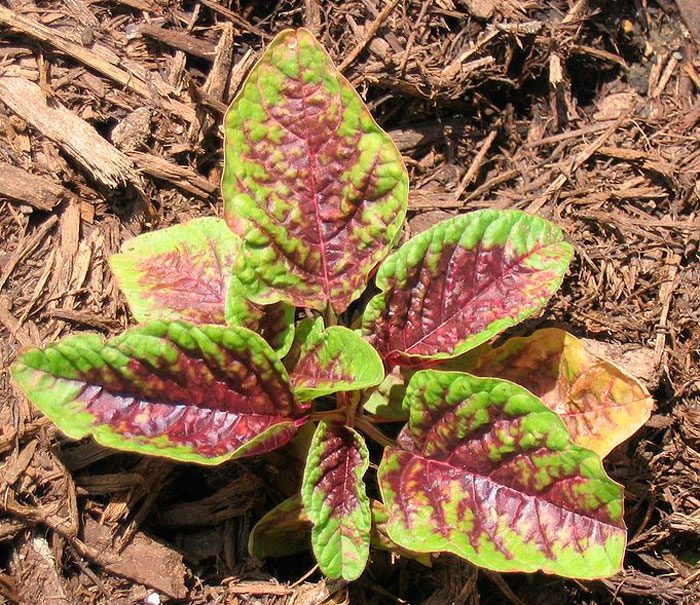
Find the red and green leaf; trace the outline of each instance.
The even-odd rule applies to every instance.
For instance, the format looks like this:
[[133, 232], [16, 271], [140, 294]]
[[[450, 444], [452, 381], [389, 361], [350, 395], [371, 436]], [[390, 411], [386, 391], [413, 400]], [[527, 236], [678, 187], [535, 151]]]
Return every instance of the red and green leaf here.
[[152, 321], [106, 341], [96, 334], [76, 335], [42, 349], [34, 348], [23, 353], [12, 367], [12, 376], [30, 400], [66, 434], [76, 440], [91, 434], [101, 444], [114, 448], [205, 464], [217, 464], [232, 458], [259, 454], [280, 447], [290, 440], [304, 420], [304, 410], [294, 400], [286, 371], [270, 346], [256, 334], [244, 328], [159, 321]]
[[340, 313], [364, 291], [371, 269], [385, 256], [402, 225], [407, 207], [408, 179], [401, 157], [391, 139], [378, 127], [352, 86], [339, 74], [325, 50], [306, 29], [283, 31], [273, 40], [251, 72], [225, 116], [225, 162], [222, 186], [227, 222], [244, 239], [236, 273], [255, 303], [269, 303], [281, 301], [322, 310], [329, 304]]
[[296, 495], [282, 502], [265, 515], [254, 527], [249, 536], [248, 548], [251, 556], [261, 559], [288, 556], [307, 550], [310, 545], [310, 537], [312, 525], [306, 513], [300, 495]]
[[312, 547], [321, 571], [329, 578], [353, 580], [359, 577], [364, 570], [369, 554], [371, 522], [370, 503], [365, 491], [363, 477], [369, 465], [368, 451], [362, 436], [353, 429], [342, 425], [320, 422], [316, 430], [308, 456], [301, 490], [302, 498], [308, 517], [313, 524], [312, 537]]
[[424, 365], [427, 361], [454, 357], [475, 347], [540, 310], [559, 287], [573, 254], [572, 246], [563, 241], [562, 230], [544, 219], [513, 210], [481, 210], [442, 222], [414, 237], [383, 262], [375, 280], [381, 292], [369, 302], [363, 318], [363, 331], [389, 365]]
[[120, 289], [124, 292], [133, 315], [139, 323], [156, 319], [173, 320], [181, 319], [201, 323], [224, 323], [224, 303], [230, 277], [240, 244], [240, 239], [233, 233], [222, 219], [208, 217], [193, 220], [179, 225], [143, 234], [124, 243], [120, 253], [112, 256], [109, 262]]
[[371, 546], [381, 549], [385, 551], [418, 561], [428, 567], [432, 566], [432, 560], [430, 553], [419, 553], [403, 548], [397, 544], [389, 537], [386, 527], [390, 517], [389, 513], [384, 505], [380, 502], [376, 500], [371, 500], [372, 527], [371, 536]]
[[458, 360], [461, 369], [483, 376], [492, 376], [509, 380], [526, 388], [541, 399], [543, 403], [563, 419], [574, 442], [603, 456], [632, 435], [649, 419], [653, 406], [653, 401], [647, 389], [638, 381], [613, 364], [590, 353], [582, 342], [566, 332], [556, 329], [542, 329], [527, 337], [510, 338], [501, 346]]
[[569, 577], [592, 578], [614, 575], [620, 568], [625, 550], [626, 534], [623, 518], [622, 488], [605, 475], [599, 456], [572, 443], [563, 422], [526, 389], [504, 380], [478, 377], [460, 373], [425, 370], [416, 373], [409, 384], [406, 397], [411, 420], [397, 438], [397, 447], [386, 449], [378, 473], [381, 492], [390, 517], [386, 527], [389, 537], [401, 546], [418, 552], [452, 552], [479, 566], [499, 571], [543, 571]]
[[226, 322], [231, 325], [239, 325], [255, 332], [264, 338], [282, 358], [287, 353], [292, 345], [294, 338], [294, 322], [295, 308], [283, 302], [279, 302], [268, 305], [260, 305], [249, 300], [248, 294], [238, 278], [234, 274], [230, 280], [225, 303], [225, 314]]
[[375, 349], [356, 332], [341, 326], [333, 326], [324, 329], [323, 318], [317, 318], [302, 347], [300, 358], [290, 378], [295, 394], [301, 402], [342, 391], [355, 391], [371, 387], [380, 383], [384, 377], [384, 369], [382, 361]]

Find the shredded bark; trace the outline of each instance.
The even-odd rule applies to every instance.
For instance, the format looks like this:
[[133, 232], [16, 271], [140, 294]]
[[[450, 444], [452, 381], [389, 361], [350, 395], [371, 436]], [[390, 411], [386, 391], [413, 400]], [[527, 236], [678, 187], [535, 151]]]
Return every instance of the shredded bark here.
[[[700, 14], [695, 0], [454, 0], [424, 1], [334, 0], [161, 2], [157, 0], [10, 0], [0, 8], [0, 552], [0, 599], [10, 603], [101, 604], [179, 601], [190, 603], [447, 603], [696, 604], [700, 593], [700, 324]], [[364, 577], [349, 587], [322, 580], [310, 554], [266, 562], [252, 561], [246, 550], [250, 530], [265, 511], [295, 490], [300, 461], [286, 451], [210, 469], [141, 458], [66, 439], [12, 388], [7, 370], [20, 348], [88, 330], [114, 336], [131, 321], [106, 262], [125, 240], [144, 231], [219, 212], [223, 114], [264, 45], [282, 28], [304, 26], [314, 31], [402, 152], [411, 176], [408, 233], [417, 233], [447, 216], [479, 208], [521, 208], [559, 223], [578, 252], [571, 271], [546, 313], [518, 330], [554, 323], [598, 343], [601, 351], [645, 380], [658, 404], [647, 426], [604, 461], [609, 474], [625, 486], [629, 546], [624, 571], [612, 578], [584, 583], [543, 576], [486, 574], [450, 556], [435, 557], [431, 568], [376, 552]]]

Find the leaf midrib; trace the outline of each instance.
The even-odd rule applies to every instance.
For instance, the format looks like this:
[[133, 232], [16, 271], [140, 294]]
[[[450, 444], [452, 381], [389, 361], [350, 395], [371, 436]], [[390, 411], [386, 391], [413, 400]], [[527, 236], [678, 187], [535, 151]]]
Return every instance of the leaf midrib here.
[[[451, 315], [420, 338], [402, 351], [396, 351], [400, 353], [407, 353], [423, 342], [450, 322], [466, 307], [470, 304], [487, 289], [497, 281], [501, 280], [510, 273], [526, 259], [545, 248], [560, 242], [551, 242], [547, 244], [543, 244], [533, 248], [525, 255], [519, 257], [507, 266], [504, 271], [486, 284], [474, 292], [472, 296], [461, 305], [460, 309]], [[469, 339], [477, 334], [469, 334]]]

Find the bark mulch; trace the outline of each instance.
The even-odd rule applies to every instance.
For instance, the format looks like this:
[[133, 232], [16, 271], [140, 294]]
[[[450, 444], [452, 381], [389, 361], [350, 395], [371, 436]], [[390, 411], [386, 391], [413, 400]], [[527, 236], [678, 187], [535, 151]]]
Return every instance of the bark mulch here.
[[[286, 604], [359, 603], [698, 604], [700, 600], [700, 265], [697, 258], [700, 235], [700, 14], [696, 0], [389, 0], [221, 0], [8, 0], [0, 5], [0, 540], [0, 601], [29, 604], [226, 603]], [[12, 388], [6, 369], [20, 348], [88, 329], [112, 336], [131, 321], [105, 261], [127, 237], [220, 210], [221, 116], [264, 44], [283, 28], [304, 25], [317, 34], [403, 152], [412, 180], [408, 230], [416, 231], [448, 215], [484, 207], [523, 209], [557, 221], [576, 245], [577, 255], [564, 287], [545, 314], [527, 327], [555, 321], [578, 335], [600, 341], [607, 354], [647, 381], [658, 404], [648, 425], [605, 460], [609, 473], [625, 486], [630, 541], [623, 573], [595, 582], [566, 581], [541, 575], [500, 575], [477, 570], [450, 557], [438, 557], [431, 568], [377, 554], [363, 578], [351, 587], [324, 582], [307, 556], [261, 563], [247, 556], [249, 529], [279, 495], [280, 481], [294, 481], [291, 462], [278, 455], [207, 469], [113, 452], [91, 443], [67, 440]]]

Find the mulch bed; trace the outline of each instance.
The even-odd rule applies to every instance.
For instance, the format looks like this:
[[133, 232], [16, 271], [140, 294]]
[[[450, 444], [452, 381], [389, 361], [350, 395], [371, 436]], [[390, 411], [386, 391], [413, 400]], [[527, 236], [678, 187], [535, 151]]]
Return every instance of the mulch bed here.
[[[516, 604], [700, 603], [700, 217], [700, 13], [694, 0], [549, 0], [321, 1], [10, 0], [0, 6], [0, 369], [0, 598], [9, 603], [261, 603], [512, 603]], [[630, 543], [623, 573], [596, 583], [483, 572], [451, 557], [438, 557], [431, 568], [377, 554], [362, 579], [350, 587], [323, 581], [307, 556], [261, 563], [246, 554], [249, 529], [277, 499], [281, 480], [293, 481], [292, 462], [277, 455], [208, 469], [117, 453], [91, 443], [67, 440], [13, 389], [6, 369], [19, 348], [90, 329], [111, 336], [129, 325], [128, 311], [105, 262], [126, 239], [142, 232], [222, 210], [218, 192], [222, 161], [221, 117], [263, 45], [280, 29], [304, 25], [315, 32], [404, 154], [411, 178], [409, 233], [451, 214], [479, 208], [518, 208], [545, 216], [563, 227], [578, 253], [562, 290], [543, 316], [527, 327], [557, 322], [577, 335], [608, 343], [606, 353], [647, 381], [658, 405], [646, 427], [606, 458], [607, 471], [625, 486]]]

